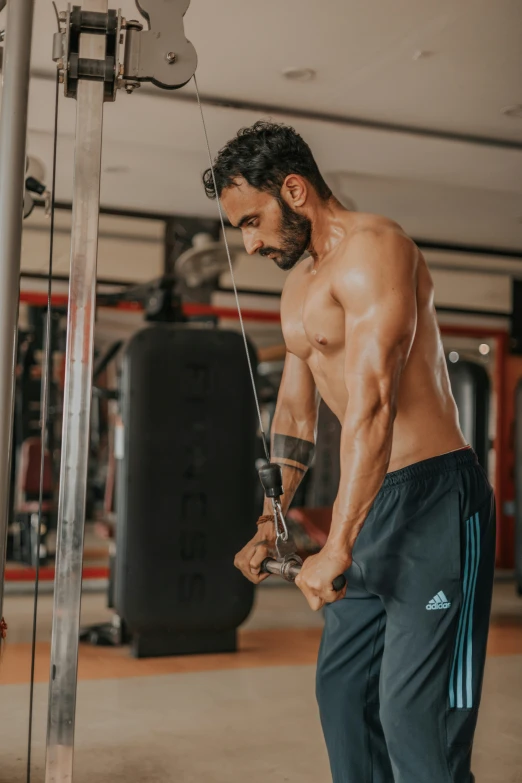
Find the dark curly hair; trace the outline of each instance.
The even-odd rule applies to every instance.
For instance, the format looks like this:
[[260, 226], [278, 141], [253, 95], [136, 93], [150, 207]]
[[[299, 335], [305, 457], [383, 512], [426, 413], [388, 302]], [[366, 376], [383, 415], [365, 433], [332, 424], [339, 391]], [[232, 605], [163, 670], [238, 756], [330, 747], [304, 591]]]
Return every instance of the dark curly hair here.
[[214, 163], [217, 193], [210, 168], [203, 173], [203, 182], [207, 196], [214, 200], [225, 188], [234, 184], [235, 178], [241, 176], [253, 187], [270, 193], [279, 199], [282, 186], [286, 177], [291, 174], [297, 174], [307, 179], [317, 192], [321, 199], [328, 200], [332, 194], [321, 174], [309, 147], [293, 127], [259, 120], [253, 126], [241, 129], [236, 136], [221, 149]]

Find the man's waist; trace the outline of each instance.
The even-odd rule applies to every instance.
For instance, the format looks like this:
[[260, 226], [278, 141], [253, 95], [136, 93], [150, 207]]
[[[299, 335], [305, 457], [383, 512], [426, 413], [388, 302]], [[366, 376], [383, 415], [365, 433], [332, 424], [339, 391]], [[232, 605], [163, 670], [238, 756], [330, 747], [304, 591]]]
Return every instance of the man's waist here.
[[408, 481], [425, 477], [430, 477], [469, 465], [479, 465], [477, 455], [469, 445], [468, 445], [446, 452], [442, 453], [410, 463], [398, 469], [390, 471], [386, 476], [383, 483], [382, 488], [388, 488]]

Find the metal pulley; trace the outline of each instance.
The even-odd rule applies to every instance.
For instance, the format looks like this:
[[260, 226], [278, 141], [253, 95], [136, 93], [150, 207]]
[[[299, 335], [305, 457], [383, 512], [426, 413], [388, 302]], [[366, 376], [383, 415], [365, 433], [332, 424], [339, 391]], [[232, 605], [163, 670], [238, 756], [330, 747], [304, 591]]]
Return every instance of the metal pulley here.
[[[67, 11], [59, 14], [60, 30], [53, 37], [53, 60], [57, 62], [66, 97], [76, 98], [79, 80], [102, 81], [104, 86], [104, 101], [115, 101], [118, 88], [124, 87], [129, 94], [143, 82], [149, 81], [163, 89], [178, 89], [187, 83], [194, 75], [197, 65], [197, 55], [193, 46], [185, 37], [183, 19], [191, 0], [142, 0], [136, 4], [149, 26], [146, 30], [140, 21], [124, 19], [120, 10], [109, 9], [105, 12], [86, 10], [78, 5], [68, 5]], [[105, 37], [105, 56], [101, 58], [84, 57], [80, 52], [81, 34], [98, 35]], [[120, 49], [124, 47], [123, 62], [120, 63]]]

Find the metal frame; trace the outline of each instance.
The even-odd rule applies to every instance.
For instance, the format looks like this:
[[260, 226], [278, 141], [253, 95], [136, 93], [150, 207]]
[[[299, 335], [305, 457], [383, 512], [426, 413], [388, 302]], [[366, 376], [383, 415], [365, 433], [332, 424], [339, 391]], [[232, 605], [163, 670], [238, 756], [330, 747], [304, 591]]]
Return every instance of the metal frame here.
[[[56, 568], [54, 599], [45, 778], [46, 783], [68, 783], [72, 780], [82, 579], [83, 552], [92, 380], [101, 163], [104, 92], [104, 82], [81, 80], [77, 85], [77, 120], [74, 181], [69, 300], [64, 401], [64, 419], [58, 516]], [[94, 59], [105, 59], [105, 36], [82, 34], [80, 42], [80, 55]], [[91, 11], [107, 12], [108, 0], [84, 0], [84, 9]]]
[[[122, 15], [108, 10], [108, 0], [84, 0], [81, 8], [69, 8], [64, 16], [65, 28], [55, 35], [53, 51], [67, 96], [77, 98], [77, 112], [68, 317], [62, 451], [58, 516], [57, 549], [53, 619], [45, 775], [45, 783], [72, 783], [83, 555], [93, 363], [97, 253], [99, 226], [103, 109], [104, 100], [114, 100], [119, 84], [131, 93], [137, 83], [126, 79], [151, 80], [159, 86], [171, 89], [180, 87], [193, 76], [197, 62], [196, 52], [184, 36], [183, 17], [191, 0], [142, 0], [138, 8], [149, 20], [152, 29], [142, 33], [138, 24], [124, 22], [127, 33], [125, 62], [133, 66], [130, 74], [120, 67], [118, 53]], [[164, 41], [158, 30], [168, 31]], [[115, 21], [117, 30], [116, 43], [114, 39]], [[165, 44], [171, 49], [165, 54]]]
[[[142, 0], [137, 9], [150, 21], [150, 29], [141, 34], [140, 25], [128, 23], [126, 44], [129, 73], [119, 64], [118, 51], [123, 20], [117, 11], [117, 35], [114, 41], [114, 12], [108, 13], [108, 0], [84, 0], [82, 9], [70, 9], [59, 17], [61, 28], [53, 40], [53, 52], [61, 79], [68, 84], [72, 77], [69, 47], [69, 24], [75, 23], [77, 79], [77, 118], [74, 181], [63, 435], [59, 503], [45, 776], [46, 783], [68, 783], [72, 782], [83, 552], [92, 380], [103, 116], [104, 100], [114, 100], [118, 86], [135, 87], [137, 83], [124, 80], [152, 81], [165, 89], [178, 89], [193, 76], [197, 63], [196, 51], [184, 36], [183, 18], [191, 0]], [[27, 113], [34, 0], [10, 0], [8, 11], [0, 135], [0, 483], [0, 619], [3, 600], [10, 482], [15, 360], [18, 314], [21, 243], [25, 181]], [[113, 40], [108, 52], [108, 34]]]
[[27, 117], [33, 14], [35, 0], [11, 0], [7, 12], [5, 54], [3, 66], [4, 78], [0, 124], [0, 366], [0, 620], [2, 615], [7, 534], [9, 520], [14, 391], [14, 375], [17, 340], [22, 223], [23, 217], [22, 209], [25, 186]]

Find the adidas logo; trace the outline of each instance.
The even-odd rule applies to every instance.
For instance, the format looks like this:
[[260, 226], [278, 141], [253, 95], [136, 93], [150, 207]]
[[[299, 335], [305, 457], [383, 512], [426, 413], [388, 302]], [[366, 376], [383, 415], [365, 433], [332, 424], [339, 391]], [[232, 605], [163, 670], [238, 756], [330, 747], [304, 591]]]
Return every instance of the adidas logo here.
[[451, 602], [449, 602], [444, 593], [441, 591], [432, 598], [426, 606], [426, 609], [430, 611], [433, 610], [442, 610], [447, 609], [451, 606]]

